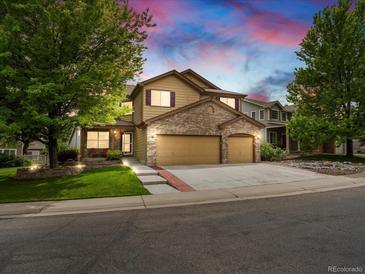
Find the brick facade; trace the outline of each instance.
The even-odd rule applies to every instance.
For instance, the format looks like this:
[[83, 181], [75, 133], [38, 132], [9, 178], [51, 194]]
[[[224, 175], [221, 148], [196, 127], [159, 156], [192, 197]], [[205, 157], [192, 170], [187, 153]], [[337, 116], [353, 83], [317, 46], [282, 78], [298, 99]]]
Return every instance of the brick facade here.
[[254, 136], [254, 140], [255, 158], [256, 162], [260, 161], [260, 128], [252, 123], [242, 119], [234, 123], [228, 125], [223, 128], [219, 128], [219, 125], [225, 122], [236, 118], [238, 115], [222, 107], [218, 104], [211, 101], [206, 102], [186, 110], [153, 122], [147, 126], [147, 165], [156, 165], [157, 152], [156, 139], [158, 134], [194, 135], [202, 135], [221, 136], [221, 163], [227, 163], [228, 159], [228, 136], [235, 134], [245, 134]]

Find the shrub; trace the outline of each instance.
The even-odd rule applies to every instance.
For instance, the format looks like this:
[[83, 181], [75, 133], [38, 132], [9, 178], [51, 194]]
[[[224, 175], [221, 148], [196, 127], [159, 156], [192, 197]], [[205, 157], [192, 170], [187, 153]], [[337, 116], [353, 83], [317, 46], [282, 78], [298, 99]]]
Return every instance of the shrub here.
[[119, 150], [108, 150], [107, 155], [107, 159], [110, 160], [118, 160], [122, 158], [122, 152]]
[[78, 150], [76, 149], [67, 149], [58, 152], [58, 161], [63, 163], [67, 161], [77, 161], [78, 159]]
[[31, 165], [31, 161], [25, 159], [18, 156], [1, 154], [0, 152], [0, 168], [5, 167], [14, 167], [27, 166]]
[[285, 152], [283, 149], [279, 148], [275, 148], [272, 144], [268, 143], [264, 143], [262, 144], [261, 145], [261, 159], [264, 161], [278, 161], [283, 160], [285, 156]]

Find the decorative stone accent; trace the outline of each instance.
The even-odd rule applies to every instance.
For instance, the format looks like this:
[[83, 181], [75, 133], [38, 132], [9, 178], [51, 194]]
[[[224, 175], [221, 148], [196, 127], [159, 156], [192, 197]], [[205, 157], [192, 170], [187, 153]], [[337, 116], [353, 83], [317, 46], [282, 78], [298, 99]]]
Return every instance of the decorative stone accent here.
[[116, 166], [121, 165], [121, 161], [104, 161], [102, 162], [98, 162], [83, 164], [85, 163], [79, 163], [72, 166], [60, 166], [56, 168], [52, 169], [46, 168], [47, 167], [35, 168], [28, 167], [18, 168], [17, 171], [16, 176], [13, 178], [19, 180], [23, 180], [42, 179], [56, 177], [61, 177], [65, 176], [76, 175], [82, 172], [92, 170], [99, 168], [110, 166]]
[[60, 177], [74, 175], [81, 173], [84, 169], [85, 168], [80, 168], [73, 166], [69, 166], [65, 167], [60, 167], [52, 169], [46, 168], [30, 169], [32, 168], [18, 168], [17, 171], [16, 175], [13, 179], [21, 180], [42, 179], [56, 177]]
[[[256, 136], [260, 136], [261, 129], [257, 126], [247, 121], [242, 119], [221, 129], [217, 126], [238, 116], [232, 112], [211, 101], [205, 103], [156, 121], [147, 126], [147, 165], [156, 165], [157, 150], [156, 145], [156, 139], [158, 134], [194, 135], [221, 136], [222, 159], [222, 163], [227, 163], [228, 159], [228, 136], [235, 134], [245, 134], [254, 136], [255, 156], [256, 163], [260, 161], [260, 139]], [[211, 107], [214, 111], [208, 111], [206, 110]]]

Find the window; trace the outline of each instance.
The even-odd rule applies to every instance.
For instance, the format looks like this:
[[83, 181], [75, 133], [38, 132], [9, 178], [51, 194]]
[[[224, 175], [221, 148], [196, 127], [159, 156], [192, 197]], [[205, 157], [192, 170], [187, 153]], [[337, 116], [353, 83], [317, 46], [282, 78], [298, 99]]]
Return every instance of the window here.
[[259, 113], [259, 118], [260, 120], [264, 120], [265, 118], [265, 110], [260, 110]]
[[105, 149], [109, 148], [109, 132], [107, 131], [90, 131], [88, 132], [87, 133], [87, 148]]
[[121, 102], [120, 105], [121, 107], [125, 107], [128, 108], [129, 111], [126, 112], [125, 115], [132, 114], [133, 110], [133, 105], [132, 101], [127, 101], [129, 102]]
[[220, 101], [228, 105], [233, 108], [235, 108], [235, 98], [220, 97]]
[[287, 115], [287, 120], [290, 120], [292, 116], [292, 113], [288, 112]]
[[0, 152], [1, 154], [10, 155], [16, 155], [16, 149], [6, 148], [0, 148]]
[[171, 92], [169, 91], [151, 90], [151, 106], [155, 106], [170, 107], [171, 99]]
[[127, 155], [128, 154], [132, 154], [133, 150], [133, 133], [129, 132], [124, 132], [122, 136], [122, 150], [123, 154]]
[[282, 112], [282, 121], [287, 121], [287, 113], [286, 112]]
[[274, 120], [278, 120], [279, 118], [279, 111], [275, 110], [271, 110], [271, 119]]
[[277, 143], [277, 132], [269, 132], [269, 143], [276, 145]]
[[252, 111], [251, 114], [251, 118], [256, 119], [256, 111]]

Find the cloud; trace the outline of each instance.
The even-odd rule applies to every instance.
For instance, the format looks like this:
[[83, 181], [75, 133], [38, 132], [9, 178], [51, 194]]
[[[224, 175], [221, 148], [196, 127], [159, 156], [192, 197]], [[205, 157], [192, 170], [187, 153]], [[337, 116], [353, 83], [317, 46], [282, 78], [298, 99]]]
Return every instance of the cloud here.
[[292, 72], [288, 72], [276, 70], [273, 73], [273, 74], [259, 81], [253, 88], [249, 90], [248, 95], [249, 98], [266, 101], [271, 100], [285, 100], [286, 90], [287, 85], [294, 79], [294, 75]]
[[297, 21], [292, 20], [283, 16], [269, 12], [257, 12], [248, 18], [248, 25], [251, 33], [254, 39], [270, 43], [275, 45], [284, 46], [296, 47], [301, 41], [305, 36], [309, 28], [308, 24], [304, 24]]
[[[296, 47], [304, 37], [309, 29], [310, 25], [299, 20], [292, 19], [281, 13], [283, 11], [269, 11], [256, 7], [259, 6], [248, 2], [243, 3], [243, 2], [236, 0], [226, 0], [225, 3], [229, 5], [233, 10], [234, 15], [241, 18], [241, 26], [247, 28], [251, 39], [254, 41], [260, 41], [265, 43], [269, 43], [274, 45], [292, 47]], [[266, 1], [260, 1], [263, 3]]]

